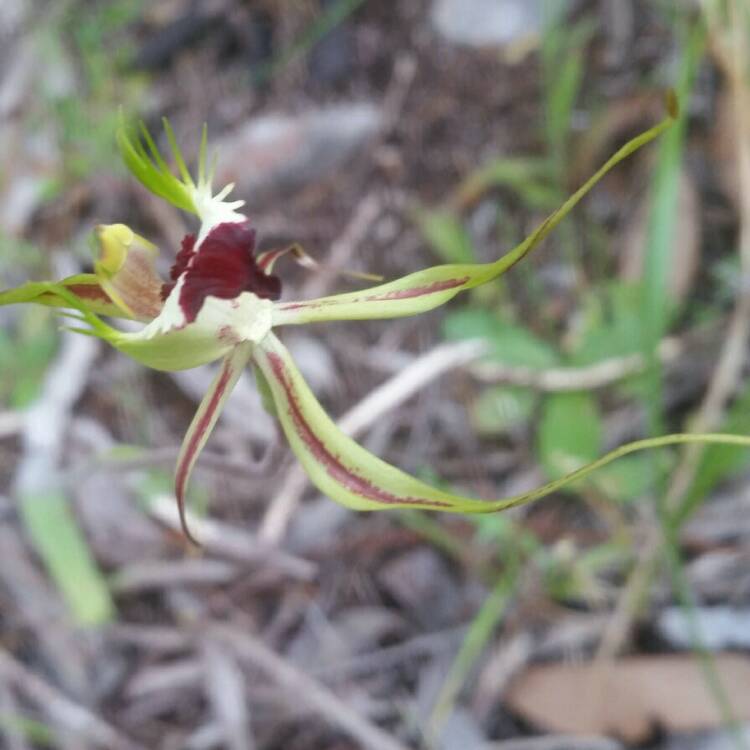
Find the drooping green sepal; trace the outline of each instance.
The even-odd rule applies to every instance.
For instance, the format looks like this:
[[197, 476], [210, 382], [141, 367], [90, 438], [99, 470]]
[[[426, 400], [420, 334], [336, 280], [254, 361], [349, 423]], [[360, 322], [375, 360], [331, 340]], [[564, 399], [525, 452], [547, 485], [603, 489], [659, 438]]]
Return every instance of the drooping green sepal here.
[[315, 486], [332, 499], [354, 510], [383, 510], [401, 507], [469, 514], [493, 513], [534, 501], [573, 484], [598, 469], [628, 454], [677, 444], [698, 443], [733, 445], [750, 448], [750, 437], [730, 434], [674, 434], [632, 442], [618, 448], [592, 462], [534, 490], [505, 498], [485, 500], [457, 495], [435, 488], [409, 475], [368, 452], [341, 431], [325, 412], [306, 383], [287, 350], [272, 332], [256, 348], [253, 355], [270, 388], [278, 416], [290, 446]]
[[402, 507], [473, 513], [501, 508], [496, 504], [491, 507], [482, 500], [461, 497], [436, 489], [377, 458], [347, 436], [335, 425], [314, 396], [286, 349], [271, 332], [256, 348], [253, 356], [270, 389], [283, 430], [292, 449], [312, 481], [320, 491], [347, 507], [357, 510], [375, 510]]

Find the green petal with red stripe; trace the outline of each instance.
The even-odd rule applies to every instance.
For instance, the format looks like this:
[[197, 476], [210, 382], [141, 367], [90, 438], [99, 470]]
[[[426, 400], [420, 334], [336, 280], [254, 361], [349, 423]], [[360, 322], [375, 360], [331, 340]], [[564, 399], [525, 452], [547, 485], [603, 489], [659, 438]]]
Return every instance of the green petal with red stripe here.
[[427, 311], [445, 303], [460, 292], [493, 280], [517, 263], [545, 238], [569, 213], [602, 177], [625, 158], [657, 137], [673, 123], [673, 112], [659, 124], [629, 141], [621, 148], [580, 188], [572, 195], [531, 234], [519, 245], [495, 262], [486, 264], [458, 264], [437, 266], [414, 273], [397, 280], [361, 291], [335, 295], [311, 300], [277, 303], [274, 313], [274, 325], [308, 323], [321, 321], [390, 318], [412, 315]]
[[676, 434], [642, 440], [624, 445], [598, 459], [558, 479], [529, 492], [501, 499], [485, 500], [452, 494], [435, 488], [422, 482], [371, 454], [347, 436], [336, 426], [317, 401], [295, 365], [288, 351], [271, 332], [255, 349], [253, 356], [269, 387], [281, 425], [292, 449], [315, 486], [332, 499], [354, 510], [380, 510], [403, 507], [462, 513], [491, 513], [531, 502], [573, 483], [622, 456], [643, 450], [688, 443], [710, 443], [750, 447], [750, 437], [727, 434]]
[[434, 488], [412, 477], [371, 454], [343, 433], [333, 422], [320, 405], [305, 382], [287, 350], [272, 332], [257, 346], [253, 358], [268, 383], [283, 430], [294, 452], [312, 481], [323, 493], [344, 505], [356, 510], [370, 510], [405, 507], [464, 512], [481, 512], [493, 509], [485, 501], [457, 496]]
[[204, 397], [186, 433], [177, 461], [175, 476], [175, 491], [182, 528], [187, 537], [197, 545], [188, 528], [185, 515], [185, 493], [192, 470], [199, 455], [210, 435], [226, 402], [250, 357], [252, 350], [252, 344], [239, 344], [224, 359], [212, 383]]
[[[16, 288], [0, 292], [0, 306], [9, 304], [28, 303], [40, 304], [51, 307], [79, 309], [83, 307], [95, 314], [127, 319], [132, 317], [112, 301], [101, 285], [95, 274], [78, 274], [56, 282], [28, 282]], [[72, 304], [71, 297], [64, 297], [57, 291], [61, 286], [76, 300], [76, 304]]]

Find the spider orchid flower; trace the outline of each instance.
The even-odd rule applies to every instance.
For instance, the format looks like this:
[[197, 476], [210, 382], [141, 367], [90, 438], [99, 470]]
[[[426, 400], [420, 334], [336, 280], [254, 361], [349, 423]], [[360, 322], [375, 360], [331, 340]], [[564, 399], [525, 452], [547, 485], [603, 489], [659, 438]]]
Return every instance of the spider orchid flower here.
[[[176, 463], [175, 489], [183, 530], [192, 539], [185, 521], [184, 498], [191, 471], [245, 365], [254, 363], [261, 386], [267, 389], [288, 442], [309, 476], [322, 493], [352, 509], [371, 510], [404, 507], [465, 513], [490, 513], [532, 500], [629, 451], [649, 446], [649, 441], [631, 444], [566, 477], [524, 495], [489, 501], [451, 494], [428, 485], [375, 457], [342, 433], [321, 407], [275, 331], [283, 326], [338, 320], [386, 319], [417, 314], [446, 303], [458, 293], [493, 280], [513, 266], [550, 233], [592, 187], [616, 164], [663, 132], [673, 120], [674, 111], [665, 120], [627, 143], [590, 179], [518, 246], [492, 263], [438, 265], [368, 289], [307, 300], [281, 300], [282, 282], [273, 272], [276, 261], [291, 249], [302, 257], [299, 247], [256, 253], [256, 234], [249, 219], [241, 211], [244, 202], [227, 200], [232, 184], [214, 193], [207, 164], [205, 127], [201, 143], [196, 180], [190, 174], [166, 119], [165, 130], [178, 172], [173, 174], [147, 130], [134, 131], [121, 126], [117, 138], [123, 160], [133, 175], [150, 191], [199, 219], [198, 233], [185, 236], [167, 281], [158, 277], [155, 264], [157, 248], [122, 223], [95, 229], [98, 251], [93, 273], [76, 275], [57, 282], [31, 282], [0, 294], [0, 304], [34, 302], [68, 310], [64, 314], [80, 321], [72, 330], [98, 337], [146, 366], [159, 370], [181, 370], [220, 360], [219, 370], [188, 429]], [[102, 320], [102, 316], [143, 322], [139, 331], [121, 330]]]

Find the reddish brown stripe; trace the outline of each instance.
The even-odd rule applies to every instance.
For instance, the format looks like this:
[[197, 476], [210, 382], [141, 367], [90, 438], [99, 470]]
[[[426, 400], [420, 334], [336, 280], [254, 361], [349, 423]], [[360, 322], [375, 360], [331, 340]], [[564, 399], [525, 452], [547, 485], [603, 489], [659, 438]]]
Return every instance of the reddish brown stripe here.
[[437, 281], [426, 285], [399, 290], [395, 290], [379, 295], [373, 295], [364, 298], [365, 301], [385, 301], [414, 298], [447, 290], [462, 286], [471, 278], [467, 276], [459, 279], [450, 279], [442, 281]]
[[279, 309], [284, 310], [313, 309], [319, 308], [327, 305], [336, 304], [331, 302], [326, 303], [314, 301], [302, 302], [279, 305]]
[[[437, 281], [430, 284], [368, 296], [348, 300], [349, 304], [365, 302], [376, 302], [415, 298], [440, 292], [463, 286], [471, 278], [467, 276], [462, 278]], [[312, 300], [308, 302], [301, 302], [279, 305], [280, 310], [315, 309], [323, 307], [334, 306], [341, 303], [334, 298], [329, 300]]]
[[182, 528], [186, 536], [192, 541], [197, 544], [196, 540], [190, 534], [185, 517], [184, 496], [190, 467], [198, 451], [201, 438], [210, 425], [211, 420], [219, 405], [222, 397], [231, 378], [233, 370], [229, 363], [224, 363], [220, 378], [212, 394], [208, 405], [191, 434], [183, 455], [177, 467], [175, 482], [175, 491]]
[[84, 299], [112, 304], [111, 300], [104, 290], [96, 283], [90, 284], [73, 284], [66, 287], [71, 292], [82, 299]]
[[414, 497], [400, 497], [378, 487], [368, 480], [346, 467], [339, 458], [331, 452], [314, 432], [302, 413], [294, 387], [287, 372], [283, 359], [275, 353], [267, 353], [275, 377], [284, 390], [289, 407], [289, 413], [292, 418], [297, 433], [318, 462], [323, 465], [331, 478], [351, 492], [366, 499], [386, 504], [404, 504], [435, 508], [442, 507], [450, 507], [449, 503]]

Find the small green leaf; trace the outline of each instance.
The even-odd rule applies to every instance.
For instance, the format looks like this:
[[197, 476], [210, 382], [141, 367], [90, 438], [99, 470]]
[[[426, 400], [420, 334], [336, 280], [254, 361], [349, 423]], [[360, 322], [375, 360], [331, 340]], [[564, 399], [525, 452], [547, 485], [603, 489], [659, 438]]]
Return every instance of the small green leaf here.
[[36, 397], [50, 361], [57, 347], [57, 332], [50, 323], [48, 314], [38, 308], [24, 310], [24, 314], [19, 317], [12, 334], [0, 330], [0, 361], [4, 363], [0, 370], [0, 403], [5, 402], [15, 409], [21, 409], [29, 405]]
[[484, 390], [471, 407], [471, 421], [475, 429], [480, 435], [491, 436], [503, 435], [518, 429], [529, 421], [536, 402], [536, 394], [526, 389], [509, 386], [494, 386]]
[[602, 433], [602, 427], [599, 413], [595, 399], [590, 394], [583, 392], [553, 394], [544, 402], [538, 441], [538, 450], [541, 463], [547, 475], [551, 478], [558, 478], [593, 461], [599, 453]]
[[570, 355], [570, 363], [577, 366], [593, 364], [605, 359], [632, 354], [640, 351], [642, 344], [642, 291], [640, 285], [613, 283], [601, 289], [596, 289], [585, 298], [582, 305], [582, 321], [573, 340]]
[[538, 210], [547, 210], [555, 205], [559, 200], [559, 192], [550, 185], [550, 180], [553, 176], [552, 166], [549, 160], [536, 157], [500, 157], [489, 162], [470, 174], [463, 182], [456, 192], [456, 203], [463, 205], [474, 202], [487, 190], [498, 187], [507, 188], [528, 206]]
[[486, 310], [467, 308], [447, 314], [443, 326], [445, 337], [452, 340], [479, 338], [485, 339], [491, 346], [490, 359], [510, 365], [541, 369], [555, 366], [559, 360], [553, 348], [526, 328], [505, 322], [498, 316]]
[[476, 263], [476, 258], [471, 238], [459, 219], [447, 212], [435, 210], [420, 212], [417, 217], [418, 223], [423, 234], [436, 254], [444, 263]]
[[106, 583], [92, 556], [86, 540], [72, 512], [65, 496], [60, 491], [50, 490], [21, 498], [20, 507], [25, 527], [37, 552], [43, 561], [48, 572], [64, 598], [76, 622], [86, 626], [103, 625], [114, 617], [114, 606]]

